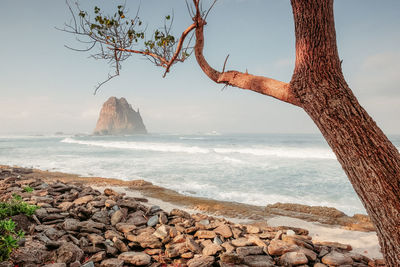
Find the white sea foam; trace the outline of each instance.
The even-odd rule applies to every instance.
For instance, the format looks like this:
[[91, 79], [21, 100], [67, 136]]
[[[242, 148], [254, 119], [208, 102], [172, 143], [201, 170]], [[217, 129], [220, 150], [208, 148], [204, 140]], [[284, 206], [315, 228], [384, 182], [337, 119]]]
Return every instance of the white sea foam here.
[[206, 140], [206, 138], [202, 137], [179, 137], [180, 140]]
[[258, 156], [272, 156], [284, 158], [306, 158], [329, 159], [336, 159], [335, 155], [331, 151], [327, 149], [300, 148], [278, 147], [266, 147], [262, 148], [214, 148], [215, 153], [228, 154], [238, 153], [243, 154], [248, 154]]
[[90, 141], [78, 140], [70, 138], [65, 138], [60, 142], [67, 143], [77, 144], [109, 148], [126, 149], [135, 150], [165, 152], [181, 152], [193, 154], [198, 153], [203, 153], [201, 154], [209, 153], [209, 150], [195, 146], [186, 146], [178, 144], [162, 143], [140, 142], [115, 141]]
[[230, 147], [204, 148], [206, 147], [190, 146], [177, 143], [160, 143], [144, 142], [122, 141], [98, 141], [78, 140], [67, 137], [60, 142], [66, 143], [77, 144], [109, 148], [125, 149], [147, 151], [184, 153], [197, 154], [195, 153], [205, 154], [213, 152], [219, 154], [247, 154], [257, 156], [265, 156], [285, 158], [304, 158], [327, 159], [336, 159], [335, 155], [328, 149], [308, 148], [276, 147], [268, 147], [252, 148], [238, 147], [234, 148]]

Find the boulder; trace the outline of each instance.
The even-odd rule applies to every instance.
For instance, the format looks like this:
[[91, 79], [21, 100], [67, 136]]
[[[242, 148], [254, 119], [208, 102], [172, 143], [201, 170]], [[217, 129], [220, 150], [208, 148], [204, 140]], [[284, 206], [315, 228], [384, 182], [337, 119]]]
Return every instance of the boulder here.
[[68, 242], [69, 243], [64, 243], [56, 250], [57, 258], [56, 262], [61, 263], [71, 263], [75, 261], [80, 261], [84, 254], [84, 252], [77, 246], [72, 243]]
[[145, 253], [139, 252], [125, 252], [121, 254], [118, 257], [119, 260], [123, 260], [126, 263], [128, 263], [136, 266], [147, 265], [151, 262], [151, 257]]
[[329, 254], [325, 255], [322, 259], [322, 263], [326, 264], [327, 265], [337, 266], [342, 265], [349, 265], [353, 264], [353, 259], [349, 256], [345, 254], [341, 253], [338, 252], [333, 250]]
[[201, 257], [196, 257], [192, 259], [187, 262], [188, 267], [208, 267], [212, 266], [215, 260], [216, 259], [212, 256], [199, 256]]
[[280, 257], [280, 263], [285, 266], [292, 266], [296, 265], [307, 264], [308, 262], [308, 260], [304, 253], [300, 252], [287, 252]]
[[124, 261], [120, 259], [115, 258], [111, 258], [109, 259], [103, 260], [100, 265], [100, 267], [123, 267]]

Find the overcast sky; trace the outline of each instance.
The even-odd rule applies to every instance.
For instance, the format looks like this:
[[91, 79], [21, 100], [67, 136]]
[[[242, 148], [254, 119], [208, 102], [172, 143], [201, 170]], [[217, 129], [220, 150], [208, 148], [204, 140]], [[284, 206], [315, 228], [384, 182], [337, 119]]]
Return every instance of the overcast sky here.
[[[97, 95], [93, 96], [93, 87], [105, 78], [110, 70], [106, 63], [88, 58], [89, 54], [76, 52], [66, 49], [63, 45], [78, 46], [73, 37], [56, 29], [70, 19], [64, 0], [1, 0], [0, 5], [1, 40], [0, 45], [0, 134], [27, 132], [42, 133], [60, 131], [69, 133], [90, 132], [94, 129], [101, 106], [110, 96], [125, 97], [135, 108], [139, 107], [145, 123], [150, 132], [181, 132], [190, 133], [216, 131], [224, 133], [236, 132], [257, 133], [314, 133], [318, 131], [306, 114], [300, 109], [265, 96], [236, 88], [228, 88], [222, 91], [222, 86], [214, 84], [203, 74], [193, 58], [183, 64], [175, 65], [172, 71], [166, 78], [162, 78], [163, 70], [138, 57], [133, 57], [123, 64], [122, 75], [103, 86]], [[336, 0], [335, 5], [336, 29], [340, 56], [343, 60], [343, 71], [350, 86], [361, 103], [387, 134], [400, 134], [400, 1], [354, 0]], [[262, 75], [289, 82], [294, 65], [294, 25], [289, 0], [220, 0], [209, 16], [206, 32], [205, 56], [214, 68], [221, 69], [226, 55], [231, 54], [226, 68]], [[150, 30], [162, 24], [162, 18], [173, 10], [175, 15], [175, 33], [180, 34], [191, 22], [183, 0], [141, 0], [140, 16]], [[84, 1], [109, 9], [119, 1]], [[139, 1], [125, 0], [132, 14], [136, 12]]]

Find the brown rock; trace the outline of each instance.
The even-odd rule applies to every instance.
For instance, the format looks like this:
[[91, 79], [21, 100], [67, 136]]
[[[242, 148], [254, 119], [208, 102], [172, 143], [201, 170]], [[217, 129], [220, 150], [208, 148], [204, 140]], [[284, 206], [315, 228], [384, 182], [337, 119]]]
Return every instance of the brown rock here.
[[118, 203], [116, 201], [109, 199], [108, 198], [105, 202], [105, 206], [109, 208], [110, 208], [116, 205]]
[[244, 257], [250, 255], [259, 255], [264, 254], [263, 247], [257, 246], [248, 246], [246, 247], [238, 247], [236, 250], [237, 254], [242, 257]]
[[220, 245], [212, 243], [212, 244], [205, 246], [202, 252], [203, 255], [206, 256], [212, 256], [216, 254], [220, 251], [222, 251], [222, 247]]
[[114, 247], [118, 249], [121, 252], [127, 252], [129, 250], [125, 243], [116, 237], [113, 238], [114, 246]]
[[189, 219], [191, 218], [190, 214], [188, 212], [178, 209], [172, 209], [170, 212], [170, 216], [176, 216], [184, 218]]
[[202, 239], [212, 239], [216, 237], [216, 236], [215, 232], [211, 231], [204, 230], [200, 230], [196, 232], [194, 236], [195, 237]]
[[257, 236], [253, 235], [248, 237], [249, 242], [250, 242], [255, 245], [258, 246], [263, 247], [267, 247], [267, 244]]
[[353, 264], [353, 259], [349, 256], [342, 253], [340, 253], [336, 251], [331, 251], [329, 254], [325, 255], [322, 259], [322, 263], [329, 265], [337, 266], [342, 265]]
[[246, 238], [242, 237], [242, 238], [235, 239], [231, 241], [232, 242], [230, 243], [236, 247], [243, 247], [248, 246], [252, 244], [253, 243]]
[[144, 252], [145, 253], [149, 255], [158, 255], [163, 252], [162, 251], [161, 249], [160, 249], [145, 249]]
[[108, 224], [110, 223], [110, 219], [106, 210], [102, 210], [102, 211], [95, 212], [92, 216], [91, 219], [97, 222], [103, 223], [104, 224]]
[[317, 254], [313, 251], [309, 249], [303, 247], [299, 247], [298, 252], [302, 252], [306, 256], [308, 260], [313, 261], [315, 261], [317, 257]]
[[119, 99], [115, 97], [111, 97], [104, 103], [100, 113], [100, 115], [94, 130], [94, 134], [101, 135], [108, 135], [131, 134], [146, 134], [147, 132], [146, 128], [141, 117], [139, 110], [136, 112], [123, 96]]
[[203, 256], [199, 257], [196, 257], [192, 259], [187, 262], [188, 267], [208, 267], [212, 266], [215, 260], [216, 259], [212, 256]]
[[67, 211], [75, 204], [72, 202], [62, 202], [62, 203], [57, 206], [57, 207], [63, 211]]
[[235, 247], [230, 244], [231, 243], [226, 242], [221, 245], [221, 246], [225, 248], [226, 252], [229, 253], [235, 250]]
[[287, 252], [280, 257], [280, 261], [282, 265], [287, 266], [299, 265], [308, 263], [308, 260], [304, 253], [300, 252]]
[[89, 234], [87, 237], [90, 242], [94, 245], [101, 243], [105, 240], [104, 239], [102, 236], [95, 234]]
[[229, 226], [225, 224], [218, 226], [215, 230], [214, 228], [214, 232], [224, 237], [224, 238], [228, 238], [232, 237], [233, 234]]
[[123, 239], [123, 236], [116, 232], [112, 230], [107, 230], [105, 233], [105, 238], [108, 239], [112, 240], [115, 237], [119, 239]]
[[298, 246], [297, 245], [289, 244], [283, 241], [274, 239], [274, 240], [271, 241], [268, 247], [268, 253], [271, 255], [277, 255], [279, 256], [285, 253], [297, 250], [298, 248]]
[[116, 258], [110, 258], [112, 259], [107, 259], [102, 261], [100, 265], [100, 267], [123, 267], [124, 261]]
[[260, 232], [260, 231], [259, 227], [252, 225], [246, 225], [246, 227], [247, 233], [252, 234], [256, 234]]
[[25, 266], [35, 266], [43, 263], [44, 262], [54, 262], [55, 260], [54, 256], [55, 256], [53, 252], [48, 251], [45, 246], [41, 243], [36, 241], [31, 242], [27, 241], [24, 247], [20, 247], [11, 254], [11, 259], [14, 265]]
[[300, 236], [292, 235], [291, 236], [283, 235], [282, 237], [282, 241], [284, 241], [289, 244], [292, 244], [297, 245], [301, 247], [304, 247], [309, 249], [313, 249], [313, 243], [309, 240], [305, 239]]
[[324, 242], [316, 242], [314, 243], [320, 245], [325, 246], [337, 248], [342, 250], [351, 251], [352, 249], [351, 245], [347, 244], [344, 244], [336, 242], [322, 241]]
[[93, 200], [93, 196], [91, 195], [87, 195], [82, 197], [81, 197], [73, 201], [73, 204], [77, 205], [81, 205], [89, 203], [88, 202]]
[[106, 256], [106, 252], [105, 251], [101, 251], [91, 256], [88, 261], [99, 262], [103, 260]]
[[79, 223], [80, 223], [79, 221], [75, 219], [67, 218], [62, 225], [63, 229], [67, 231], [77, 231], [79, 227]]
[[147, 265], [151, 262], [151, 257], [145, 253], [139, 252], [125, 252], [121, 254], [118, 257], [119, 260], [123, 260], [126, 263], [128, 263], [136, 266]]
[[186, 245], [190, 250], [191, 251], [197, 254], [200, 254], [202, 251], [201, 247], [194, 241], [192, 237], [187, 237], [185, 241], [186, 241]]
[[138, 208], [139, 204], [136, 200], [132, 199], [121, 199], [123, 200], [119, 200], [117, 203], [119, 206], [127, 208], [131, 210], [136, 210]]
[[235, 227], [233, 228], [232, 229], [233, 237], [237, 239], [238, 238], [242, 235], [242, 230], [238, 229], [239, 228]]
[[123, 219], [124, 215], [121, 210], [116, 210], [118, 211], [115, 211], [111, 217], [111, 225], [115, 226], [118, 223]]
[[251, 267], [271, 267], [275, 266], [274, 262], [270, 256], [264, 255], [252, 255], [244, 257], [244, 263]]
[[157, 237], [148, 232], [144, 232], [136, 236], [134, 235], [127, 235], [126, 237], [129, 241], [138, 242], [142, 248], [159, 248], [163, 245], [162, 244]]
[[145, 224], [147, 224], [147, 220], [148, 219], [144, 218], [144, 213], [142, 211], [138, 211], [129, 215], [128, 219], [127, 219], [126, 223], [133, 224], [137, 226], [147, 225]]
[[238, 265], [243, 263], [244, 262], [244, 258], [240, 256], [235, 253], [225, 253], [220, 255], [221, 262], [231, 265]]
[[132, 224], [122, 223], [117, 223], [116, 225], [116, 229], [121, 232], [126, 233], [128, 233], [132, 231], [137, 228], [136, 225]]
[[165, 225], [161, 225], [161, 226], [157, 228], [155, 232], [154, 231], [153, 235], [161, 239], [163, 239], [167, 237], [169, 233], [169, 227]]
[[114, 190], [110, 188], [106, 188], [105, 190], [104, 188], [104, 194], [107, 196], [119, 196], [119, 193], [118, 193]]
[[193, 258], [194, 255], [193, 252], [188, 252], [184, 253], [180, 256], [185, 259], [189, 259]]
[[67, 263], [71, 263], [75, 261], [80, 261], [84, 254], [84, 252], [78, 247], [72, 243], [64, 243], [56, 250], [57, 258], [56, 262]]

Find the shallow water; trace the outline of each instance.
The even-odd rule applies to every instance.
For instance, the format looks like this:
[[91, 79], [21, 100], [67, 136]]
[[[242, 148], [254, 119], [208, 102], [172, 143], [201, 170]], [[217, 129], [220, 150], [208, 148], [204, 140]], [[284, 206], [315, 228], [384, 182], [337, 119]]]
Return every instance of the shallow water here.
[[[323, 138], [318, 135], [235, 134], [231, 135], [204, 134], [192, 135], [166, 134], [146, 135], [111, 137], [87, 136], [0, 136], [0, 164], [21, 166], [80, 174], [84, 176], [99, 176], [126, 180], [143, 179], [158, 185], [175, 190], [183, 194], [264, 206], [264, 205], [279, 202], [287, 202], [335, 207], [350, 215], [357, 213], [366, 213], [338, 162]], [[400, 146], [400, 136], [392, 136], [391, 139], [395, 145]]]

